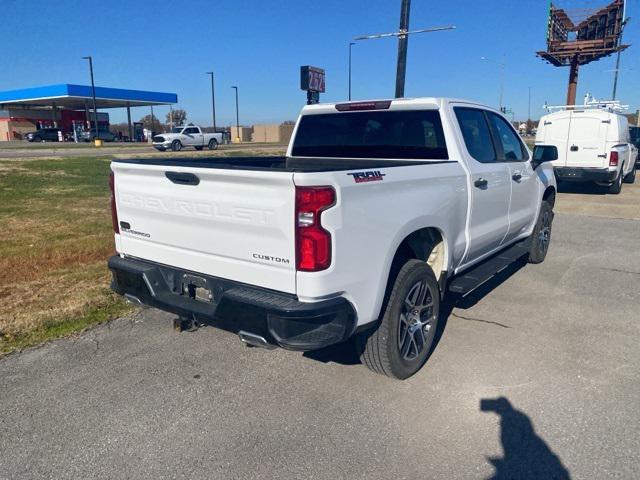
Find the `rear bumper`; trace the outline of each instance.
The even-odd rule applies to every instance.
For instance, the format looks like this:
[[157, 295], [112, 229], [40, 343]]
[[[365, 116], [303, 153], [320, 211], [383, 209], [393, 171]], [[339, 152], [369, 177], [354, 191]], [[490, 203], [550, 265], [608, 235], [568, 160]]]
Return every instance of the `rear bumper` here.
[[554, 167], [554, 173], [559, 180], [566, 181], [585, 182], [589, 181], [604, 182], [614, 182], [618, 174], [616, 170], [610, 170], [606, 168], [586, 168], [564, 167]]
[[[146, 305], [206, 323], [235, 333], [243, 331], [262, 336], [271, 344], [294, 350], [313, 350], [344, 341], [353, 334], [356, 324], [356, 316], [353, 307], [346, 299], [339, 297], [312, 303], [299, 301], [296, 296], [179, 269], [141, 260], [112, 256], [107, 263], [113, 275], [111, 287], [115, 292]], [[212, 293], [211, 301], [196, 300], [190, 292], [194, 286], [201, 287]]]

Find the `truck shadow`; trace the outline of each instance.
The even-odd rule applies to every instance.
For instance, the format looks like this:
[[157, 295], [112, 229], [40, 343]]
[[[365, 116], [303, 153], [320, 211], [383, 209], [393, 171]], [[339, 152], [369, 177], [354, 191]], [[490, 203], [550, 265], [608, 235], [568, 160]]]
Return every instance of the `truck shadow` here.
[[[497, 274], [475, 290], [464, 296], [448, 293], [440, 306], [440, 313], [433, 347], [429, 355], [431, 355], [439, 343], [444, 333], [448, 320], [454, 309], [468, 309], [474, 306], [518, 271], [526, 265], [526, 261], [518, 260]], [[321, 349], [302, 353], [304, 357], [324, 363], [335, 363], [343, 365], [356, 365], [361, 363], [352, 340]]]
[[601, 186], [594, 183], [580, 183], [562, 182], [558, 184], [558, 193], [574, 194], [578, 194], [601, 195], [603, 196], [608, 194], [608, 187]]
[[503, 457], [487, 457], [487, 461], [495, 468], [495, 472], [489, 480], [533, 479], [566, 480], [570, 479], [570, 474], [559, 458], [536, 432], [530, 419], [526, 414], [514, 408], [507, 398], [503, 397], [480, 399], [480, 412], [492, 412], [500, 416], [500, 438], [503, 450]]

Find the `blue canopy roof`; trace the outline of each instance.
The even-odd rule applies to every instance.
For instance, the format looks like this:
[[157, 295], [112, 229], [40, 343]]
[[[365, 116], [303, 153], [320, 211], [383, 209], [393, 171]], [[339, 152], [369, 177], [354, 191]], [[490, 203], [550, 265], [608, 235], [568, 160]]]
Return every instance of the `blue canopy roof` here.
[[[91, 107], [92, 91], [92, 86], [68, 84], [59, 84], [15, 90], [0, 91], [0, 108], [7, 108], [14, 106], [51, 107], [54, 103], [58, 108], [79, 109], [84, 109], [87, 99]], [[141, 106], [174, 104], [178, 102], [177, 94], [170, 93], [99, 87], [95, 86], [97, 108], [120, 108], [128, 106]]]

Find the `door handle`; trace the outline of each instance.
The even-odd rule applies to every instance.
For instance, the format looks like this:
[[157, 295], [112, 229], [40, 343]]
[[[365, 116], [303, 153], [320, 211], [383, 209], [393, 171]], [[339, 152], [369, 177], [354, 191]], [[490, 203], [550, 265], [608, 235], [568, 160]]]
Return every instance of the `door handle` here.
[[474, 186], [478, 188], [486, 188], [488, 185], [488, 181], [485, 179], [480, 177], [474, 181]]
[[199, 185], [200, 179], [195, 174], [182, 172], [176, 172], [168, 171], [164, 174], [170, 181], [176, 184], [189, 185]]
[[512, 175], [512, 179], [517, 182], [519, 182], [522, 178], [522, 174], [520, 172], [516, 172]]
[[570, 147], [570, 151], [575, 152], [579, 150], [579, 147], [575, 145], [574, 145]]

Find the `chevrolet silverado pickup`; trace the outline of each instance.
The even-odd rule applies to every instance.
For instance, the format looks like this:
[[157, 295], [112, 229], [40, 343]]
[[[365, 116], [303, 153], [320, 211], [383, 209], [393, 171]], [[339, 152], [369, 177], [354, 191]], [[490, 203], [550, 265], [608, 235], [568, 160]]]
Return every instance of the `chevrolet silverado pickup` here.
[[314, 105], [303, 107], [285, 157], [252, 157], [175, 159], [116, 159], [111, 165], [112, 212], [116, 254], [108, 262], [113, 275], [112, 288], [133, 302], [175, 313], [180, 321], [208, 323], [236, 332], [247, 345], [307, 351], [352, 339], [363, 363], [374, 371], [404, 380], [422, 368], [432, 350], [440, 313], [440, 303], [446, 292], [459, 295], [468, 293], [516, 260], [542, 263], [549, 248], [556, 188], [551, 162], [557, 158], [557, 147], [538, 145], [532, 155], [510, 123], [495, 109], [469, 102], [439, 98], [419, 98]]
[[185, 147], [192, 147], [199, 151], [206, 147], [210, 150], [214, 150], [223, 142], [223, 137], [222, 133], [204, 133], [200, 127], [190, 124], [186, 126], [172, 128], [171, 132], [152, 136], [152, 143], [155, 148], [160, 151], [165, 151], [169, 149], [175, 152], [180, 151]]

